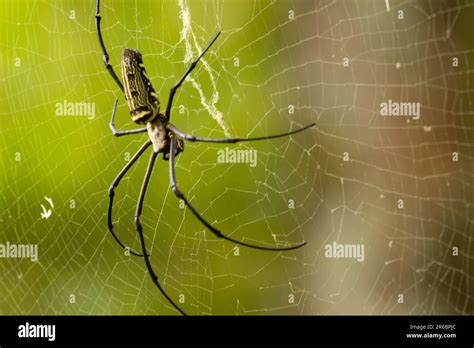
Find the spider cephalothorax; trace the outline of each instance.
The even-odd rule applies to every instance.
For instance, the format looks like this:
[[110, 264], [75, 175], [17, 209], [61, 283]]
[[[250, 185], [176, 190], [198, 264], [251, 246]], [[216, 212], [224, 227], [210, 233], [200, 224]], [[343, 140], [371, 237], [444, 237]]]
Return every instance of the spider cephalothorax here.
[[[153, 282], [174, 308], [182, 314], [186, 314], [171, 298], [162, 287], [152, 266], [147, 250], [140, 220], [145, 195], [158, 152], [163, 154], [163, 158], [169, 161], [169, 170], [170, 186], [174, 194], [185, 203], [193, 215], [215, 236], [249, 248], [271, 251], [283, 251], [296, 249], [305, 246], [305, 242], [286, 247], [256, 245], [238, 240], [228, 236], [212, 225], [199, 213], [178, 188], [175, 175], [175, 157], [184, 150], [184, 141], [211, 143], [235, 143], [245, 141], [254, 141], [278, 138], [301, 132], [315, 125], [314, 123], [286, 133], [248, 138], [207, 138], [186, 134], [170, 123], [171, 108], [176, 91], [194, 69], [199, 61], [219, 36], [219, 32], [197, 58], [191, 64], [177, 83], [171, 88], [165, 113], [160, 113], [160, 103], [157, 95], [146, 73], [141, 54], [138, 50], [130, 49], [123, 49], [121, 62], [122, 82], [117, 76], [109, 61], [109, 56], [104, 44], [100, 28], [100, 0], [97, 0], [96, 9], [96, 28], [99, 41], [102, 50], [105, 67], [124, 94], [133, 121], [146, 127], [136, 129], [120, 131], [115, 128], [114, 119], [118, 101], [115, 101], [109, 125], [114, 136], [121, 136], [148, 132], [149, 138], [124, 167], [116, 177], [109, 188], [109, 202], [107, 218], [109, 231], [122, 248], [128, 250], [131, 254], [144, 257], [145, 263]], [[139, 197], [135, 214], [135, 225], [139, 239], [142, 253], [137, 252], [124, 245], [114, 232], [112, 218], [112, 209], [115, 190], [126, 173], [151, 144], [153, 148], [143, 182]]]

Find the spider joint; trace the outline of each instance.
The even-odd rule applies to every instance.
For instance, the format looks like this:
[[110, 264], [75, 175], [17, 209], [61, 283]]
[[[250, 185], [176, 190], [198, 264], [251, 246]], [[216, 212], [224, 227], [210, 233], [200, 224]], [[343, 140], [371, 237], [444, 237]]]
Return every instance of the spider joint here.
[[138, 230], [142, 230], [142, 228], [140, 220], [140, 214], [136, 215], [135, 214], [134, 221], [135, 225], [137, 229]]
[[115, 187], [114, 186], [110, 186], [108, 190], [108, 194], [110, 198], [113, 198], [114, 196], [114, 191]]
[[171, 187], [172, 190], [177, 197], [181, 199], [184, 199], [184, 197], [183, 193], [179, 190], [175, 184], [172, 184]]

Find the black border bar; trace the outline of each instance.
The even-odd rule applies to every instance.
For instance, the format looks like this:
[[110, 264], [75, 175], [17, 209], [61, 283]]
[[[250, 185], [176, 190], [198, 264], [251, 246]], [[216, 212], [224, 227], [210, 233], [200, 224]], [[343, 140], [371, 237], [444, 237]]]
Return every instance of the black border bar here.
[[[417, 346], [474, 347], [474, 316], [244, 316], [177, 317], [147, 316], [2, 316], [0, 320], [0, 348], [18, 345], [33, 345], [37, 346], [74, 344], [127, 345], [135, 346], [149, 344], [157, 345], [164, 344], [190, 344], [194, 345], [205, 344], [280, 344], [293, 345], [300, 344], [349, 345], [380, 344], [398, 346]], [[27, 323], [37, 325], [55, 325], [55, 341], [51, 342], [46, 338], [18, 338], [19, 326]], [[418, 338], [407, 337], [407, 334], [427, 334], [427, 336]], [[446, 334], [452, 337], [434, 338]]]

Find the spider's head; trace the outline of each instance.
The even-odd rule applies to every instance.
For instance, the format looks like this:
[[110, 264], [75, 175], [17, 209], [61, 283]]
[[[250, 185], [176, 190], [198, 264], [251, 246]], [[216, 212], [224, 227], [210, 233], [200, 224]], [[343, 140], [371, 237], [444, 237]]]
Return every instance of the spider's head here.
[[159, 113], [160, 103], [157, 95], [147, 75], [143, 62], [142, 55], [138, 50], [125, 48], [122, 52], [121, 63], [121, 68], [124, 92], [128, 107], [133, 121], [139, 124], [145, 124], [155, 118]]

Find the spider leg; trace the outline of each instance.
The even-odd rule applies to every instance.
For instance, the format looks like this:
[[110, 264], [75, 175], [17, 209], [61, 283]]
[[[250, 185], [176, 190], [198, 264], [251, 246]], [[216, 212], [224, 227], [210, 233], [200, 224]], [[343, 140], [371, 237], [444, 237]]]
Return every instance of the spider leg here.
[[123, 86], [121, 82], [117, 76], [113, 68], [110, 64], [109, 60], [109, 56], [106, 49], [102, 36], [100, 24], [101, 19], [100, 10], [100, 0], [97, 0], [96, 7], [95, 21], [96, 25], [96, 30], [98, 38], [103, 54], [103, 61], [106, 68], [116, 83], [122, 91], [123, 93], [124, 89]]
[[176, 91], [182, 84], [186, 78], [194, 69], [199, 61], [217, 39], [221, 32], [219, 31], [214, 37], [208, 45], [203, 51], [198, 58], [194, 61], [193, 61], [179, 81], [171, 88], [167, 106], [165, 114], [166, 119], [169, 120], [170, 118], [170, 114], [173, 101]]
[[221, 231], [214, 227], [200, 215], [197, 211], [190, 203], [184, 195], [177, 186], [175, 176], [175, 169], [174, 167], [175, 163], [176, 137], [172, 135], [171, 137], [170, 158], [169, 162], [170, 174], [170, 179], [171, 187], [176, 196], [184, 201], [186, 205], [201, 223], [207, 227], [216, 237], [225, 239], [234, 243], [248, 247], [261, 250], [272, 251], [280, 251], [291, 250], [299, 248], [307, 244], [305, 242], [289, 247], [277, 248], [260, 246], [247, 243], [236, 240], [223, 234]]
[[166, 127], [182, 138], [189, 141], [194, 142], [219, 143], [234, 143], [248, 141], [254, 141], [265, 140], [283, 137], [298, 133], [303, 131], [316, 125], [313, 123], [301, 128], [299, 128], [290, 132], [278, 134], [264, 136], [247, 138], [210, 138], [198, 137], [191, 135], [185, 133], [180, 130], [170, 123], [168, 123]]
[[146, 127], [130, 130], [128, 130], [120, 131], [115, 128], [115, 124], [114, 122], [116, 110], [118, 102], [117, 98], [114, 103], [114, 105], [110, 122], [109, 121], [109, 126], [112, 131], [113, 136], [118, 137], [125, 135], [135, 134], [147, 132], [147, 128]]
[[157, 276], [152, 268], [146, 248], [142, 227], [140, 221], [140, 215], [141, 217], [143, 203], [146, 191], [149, 181], [154, 165], [156, 157], [158, 153], [152, 152], [142, 185], [135, 215], [135, 224], [138, 235], [140, 240], [142, 251], [144, 255], [146, 266], [154, 284], [157, 286], [160, 291], [174, 308], [183, 315], [186, 315], [186, 313], [178, 307], [165, 291], [160, 284]]
[[[130, 160], [123, 168], [116, 177], [109, 188], [108, 194], [109, 194], [108, 219], [108, 228], [110, 232], [114, 238], [123, 249], [127, 248], [120, 240], [115, 233], [113, 229], [112, 216], [112, 211], [114, 195], [115, 195], [114, 190], [118, 186], [120, 182], [123, 177], [131, 167], [151, 144], [151, 140], [149, 140], [142, 145], [142, 146]], [[143, 255], [134, 251], [130, 249], [130, 253], [136, 256], [143, 256]]]

